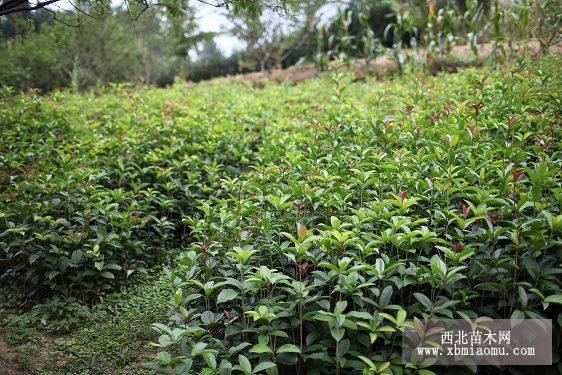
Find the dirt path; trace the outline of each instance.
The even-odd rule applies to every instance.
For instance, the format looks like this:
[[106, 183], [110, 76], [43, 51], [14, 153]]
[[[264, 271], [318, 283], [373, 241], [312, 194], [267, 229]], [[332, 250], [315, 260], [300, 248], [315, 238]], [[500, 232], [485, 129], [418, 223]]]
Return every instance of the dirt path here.
[[16, 363], [16, 356], [13, 352], [11, 348], [4, 340], [0, 333], [0, 375], [24, 375], [25, 373], [17, 368]]

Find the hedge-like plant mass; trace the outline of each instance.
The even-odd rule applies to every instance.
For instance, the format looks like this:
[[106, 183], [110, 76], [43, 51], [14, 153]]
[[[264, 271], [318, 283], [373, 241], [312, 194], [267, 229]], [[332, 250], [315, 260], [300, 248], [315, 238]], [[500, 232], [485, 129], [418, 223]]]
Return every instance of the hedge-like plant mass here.
[[[389, 82], [355, 82], [343, 71], [295, 86], [268, 84], [257, 90], [242, 82], [202, 84], [185, 88], [136, 90], [120, 89], [80, 95], [58, 93], [45, 97], [26, 95], [3, 99], [0, 106], [2, 190], [0, 197], [0, 260], [3, 282], [15, 283], [42, 296], [60, 293], [87, 299], [118, 285], [120, 280], [156, 263], [169, 248], [185, 247], [167, 278], [176, 293], [170, 297], [170, 320], [153, 324], [159, 334], [157, 358], [147, 366], [167, 373], [355, 373], [432, 374], [430, 363], [401, 364], [400, 335], [406, 319], [427, 317], [472, 318], [543, 317], [553, 319], [555, 343], [560, 336], [562, 292], [562, 172], [559, 56], [532, 62], [522, 61], [490, 71], [472, 69], [440, 76], [408, 75]], [[556, 373], [558, 365], [540, 371]]]
[[89, 300], [115, 287], [119, 281], [156, 263], [166, 250], [184, 243], [190, 234], [182, 220], [197, 206], [200, 199], [222, 194], [219, 178], [236, 174], [248, 164], [262, 136], [261, 126], [251, 126], [253, 122], [266, 121], [267, 114], [251, 108], [267, 98], [257, 99], [250, 103], [238, 95], [251, 90], [246, 85], [218, 86], [202, 85], [188, 94], [182, 90], [132, 90], [115, 88], [83, 95], [75, 95], [61, 92], [43, 97], [33, 94], [13, 97], [4, 92], [0, 104], [0, 262], [2, 281], [14, 286], [27, 295], [36, 298], [57, 294]]

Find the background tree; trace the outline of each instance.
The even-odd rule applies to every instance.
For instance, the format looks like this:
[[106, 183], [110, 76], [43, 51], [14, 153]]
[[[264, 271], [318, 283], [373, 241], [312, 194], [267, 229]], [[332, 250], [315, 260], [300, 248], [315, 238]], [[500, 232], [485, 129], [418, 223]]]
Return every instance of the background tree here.
[[246, 50], [240, 62], [242, 68], [253, 69], [256, 65], [261, 72], [274, 66], [281, 65], [286, 58], [290, 55], [292, 51], [298, 48], [309, 40], [314, 33], [319, 17], [318, 11], [326, 4], [326, 0], [314, 0], [312, 1], [293, 3], [291, 9], [280, 12], [272, 9], [266, 9], [260, 14], [247, 10], [229, 13], [229, 18], [233, 25], [230, 32], [246, 43]]
[[[203, 3], [219, 8], [226, 8], [236, 10], [234, 11], [246, 10], [257, 13], [264, 8], [276, 8], [285, 6], [288, 2], [285, 0], [276, 1], [260, 0], [197, 0]], [[50, 5], [56, 5], [64, 0], [37, 0], [33, 1], [25, 0], [0, 0], [0, 16], [16, 13], [20, 13], [32, 11], [40, 9], [46, 9]], [[189, 6], [185, 0], [166, 0], [162, 1], [156, 0], [125, 0], [121, 3], [126, 9], [138, 8], [137, 16], [149, 8], [154, 7], [163, 7], [169, 10], [177, 10]], [[108, 2], [104, 0], [80, 0], [76, 1], [66, 0], [76, 9], [80, 10], [80, 12], [85, 13], [85, 8], [96, 9], [102, 13], [108, 9]]]

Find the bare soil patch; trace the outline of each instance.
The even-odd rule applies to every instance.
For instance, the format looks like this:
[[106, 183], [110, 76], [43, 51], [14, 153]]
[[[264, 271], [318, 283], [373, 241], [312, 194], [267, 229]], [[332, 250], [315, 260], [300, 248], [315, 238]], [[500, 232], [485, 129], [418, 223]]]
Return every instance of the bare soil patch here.
[[0, 333], [0, 375], [20, 375], [26, 374], [17, 368], [16, 356], [9, 345], [5, 341]]
[[[241, 74], [220, 78], [225, 80], [236, 79], [242, 79], [250, 81], [257, 88], [263, 87], [265, 81], [298, 83], [317, 76], [322, 73], [314, 64], [308, 63], [297, 66], [293, 66], [285, 69], [276, 69], [264, 72], [257, 72]], [[370, 61], [363, 59], [355, 59], [350, 62], [350, 68], [358, 79], [374, 77], [378, 79], [397, 72], [398, 68], [396, 64], [388, 53], [386, 53]], [[472, 65], [475, 65], [488, 57], [493, 53], [494, 49], [492, 43], [479, 44], [478, 57], [475, 57], [469, 45], [458, 45], [453, 47], [449, 58], [445, 61], [439, 63], [449, 64], [451, 66], [444, 66], [446, 71], [454, 71], [457, 67], [454, 60], [467, 60], [467, 65], [471, 65], [469, 59], [473, 59]], [[535, 41], [529, 41], [525, 46], [521, 46], [517, 53], [525, 54], [523, 53], [534, 54], [539, 53], [539, 43]], [[562, 54], [562, 44], [558, 44], [551, 47], [551, 51], [557, 53]], [[429, 66], [432, 70], [439, 67]]]

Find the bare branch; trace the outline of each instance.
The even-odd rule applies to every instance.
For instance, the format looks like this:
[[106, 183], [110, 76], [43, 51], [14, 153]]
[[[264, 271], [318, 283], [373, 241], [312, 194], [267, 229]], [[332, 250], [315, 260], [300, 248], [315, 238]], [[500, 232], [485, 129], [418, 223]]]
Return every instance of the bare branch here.
[[84, 11], [78, 7], [71, 1], [69, 1], [73, 8], [80, 13], [84, 14], [85, 16], [93, 18], [97, 20], [101, 20], [101, 18], [94, 16], [93, 15], [88, 13]]
[[211, 2], [203, 0], [196, 0], [200, 3], [217, 8], [227, 7], [235, 1], [233, 0], [228, 0], [218, 3], [220, 2]]
[[40, 9], [45, 7], [49, 5], [57, 2], [61, 0], [48, 0], [43, 2], [39, 2], [35, 4], [31, 4], [26, 0], [8, 0], [0, 4], [0, 16], [7, 15], [12, 13], [21, 12], [25, 12]]
[[[0, 16], [2, 16], [14, 13], [25, 12], [41, 9], [58, 2], [62, 0], [52, 0], [38, 1], [37, 3], [33, 4], [26, 0], [4, 0], [0, 5]], [[133, 1], [142, 5], [144, 7], [134, 19], [138, 19], [138, 16], [144, 12], [147, 8], [155, 6], [162, 6], [169, 7], [172, 5], [163, 3], [158, 1], [152, 2], [148, 0], [127, 0], [126, 3], [129, 1]], [[225, 0], [221, 1], [195, 0], [200, 3], [217, 8], [227, 7], [239, 0]], [[252, 0], [257, 4], [264, 8], [276, 11], [283, 7], [277, 4], [273, 6], [262, 0]], [[90, 6], [106, 8], [106, 9], [111, 10], [110, 6], [101, 1], [92, 0], [87, 2]], [[72, 2], [69, 3], [79, 12], [96, 19], [100, 19], [99, 18], [85, 12]]]
[[79, 28], [80, 26], [81, 25], [79, 19], [77, 24], [72, 24], [68, 23], [65, 21], [58, 18], [57, 17], [57, 13], [59, 13], [48, 8], [44, 8], [48, 11], [53, 14], [53, 17], [55, 21], [70, 27]]

